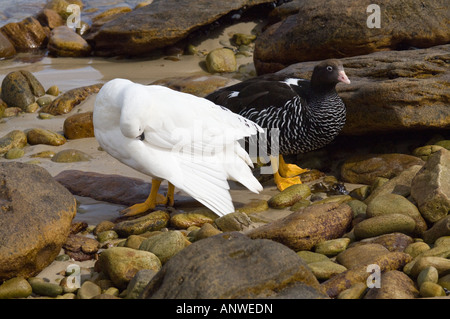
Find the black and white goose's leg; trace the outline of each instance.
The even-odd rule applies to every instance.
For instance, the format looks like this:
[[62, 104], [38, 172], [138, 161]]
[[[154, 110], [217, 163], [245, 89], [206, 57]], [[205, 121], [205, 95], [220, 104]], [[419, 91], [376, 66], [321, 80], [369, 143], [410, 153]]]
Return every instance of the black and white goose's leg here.
[[279, 171], [281, 176], [284, 177], [292, 177], [297, 176], [310, 170], [304, 169], [294, 164], [287, 164], [284, 160], [283, 156], [279, 154]]
[[[308, 171], [297, 166], [292, 164], [286, 164], [281, 154], [278, 156], [270, 156], [274, 177], [274, 181], [280, 191], [282, 191], [287, 188], [293, 185], [300, 184], [302, 183], [300, 177], [295, 175], [287, 176], [283, 174], [292, 174], [295, 172], [299, 172], [299, 174]], [[293, 165], [294, 166], [299, 169], [294, 169]]]
[[149, 195], [145, 202], [136, 204], [121, 211], [120, 214], [128, 217], [143, 213], [149, 210], [153, 210], [157, 205], [161, 205], [174, 206], [174, 193], [175, 187], [170, 182], [168, 185], [168, 191], [165, 197], [158, 193], [159, 188], [162, 181], [156, 179], [152, 179], [151, 190]]

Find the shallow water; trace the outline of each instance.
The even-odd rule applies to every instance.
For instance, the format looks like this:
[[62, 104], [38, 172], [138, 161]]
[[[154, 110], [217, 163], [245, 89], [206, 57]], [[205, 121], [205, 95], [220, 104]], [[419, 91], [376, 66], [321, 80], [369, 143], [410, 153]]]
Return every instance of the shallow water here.
[[[45, 0], [0, 0], [0, 27], [11, 22], [17, 22], [29, 16], [33, 16], [41, 10], [45, 5], [47, 1]], [[126, 6], [133, 8], [139, 3], [145, 1], [141, 0], [83, 0], [84, 7], [83, 10], [95, 8], [100, 9], [95, 14], [110, 8]], [[85, 13], [87, 18], [90, 14]], [[83, 21], [83, 11], [81, 18]]]

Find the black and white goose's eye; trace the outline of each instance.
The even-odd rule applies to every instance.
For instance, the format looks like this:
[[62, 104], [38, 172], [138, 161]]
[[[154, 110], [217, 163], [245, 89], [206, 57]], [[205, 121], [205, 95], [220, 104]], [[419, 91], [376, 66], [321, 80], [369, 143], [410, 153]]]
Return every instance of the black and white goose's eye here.
[[331, 66], [327, 66], [326, 70], [327, 68], [327, 72], [328, 70], [329, 72], [333, 71], [333, 67]]

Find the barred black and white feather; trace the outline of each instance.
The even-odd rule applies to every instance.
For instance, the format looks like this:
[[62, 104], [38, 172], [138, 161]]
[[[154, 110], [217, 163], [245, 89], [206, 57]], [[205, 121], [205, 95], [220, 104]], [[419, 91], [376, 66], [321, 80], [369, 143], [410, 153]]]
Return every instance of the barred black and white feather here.
[[273, 128], [279, 128], [279, 153], [286, 155], [308, 152], [323, 147], [332, 141], [342, 129], [346, 120], [346, 109], [344, 103], [335, 90], [335, 85], [339, 82], [350, 83], [344, 71], [341, 63], [337, 60], [327, 60], [316, 66], [311, 81], [278, 74], [270, 74], [250, 79], [234, 85], [220, 89], [207, 96], [206, 98], [235, 112], [251, 120], [269, 131]]

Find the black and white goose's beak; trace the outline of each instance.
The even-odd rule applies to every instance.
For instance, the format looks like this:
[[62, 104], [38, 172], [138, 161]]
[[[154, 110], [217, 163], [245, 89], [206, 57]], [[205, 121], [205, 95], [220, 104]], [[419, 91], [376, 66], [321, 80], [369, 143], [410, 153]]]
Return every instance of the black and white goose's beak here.
[[137, 135], [137, 139], [141, 140], [142, 142], [145, 138], [145, 135], [143, 131], [142, 134], [141, 133], [138, 137]]
[[346, 75], [344, 70], [342, 70], [338, 72], [338, 81], [348, 84], [352, 83], [351, 82], [348, 78], [347, 75]]

